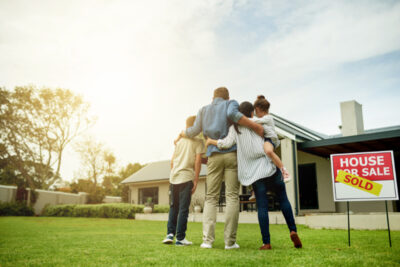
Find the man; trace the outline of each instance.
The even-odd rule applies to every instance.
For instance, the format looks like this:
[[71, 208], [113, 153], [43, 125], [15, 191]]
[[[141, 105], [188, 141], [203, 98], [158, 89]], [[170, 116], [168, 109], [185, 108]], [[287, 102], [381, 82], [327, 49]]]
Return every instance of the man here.
[[[205, 146], [212, 144], [221, 149], [226, 149], [237, 143], [238, 148], [238, 177], [241, 184], [245, 186], [252, 185], [256, 197], [258, 216], [263, 243], [259, 250], [271, 250], [270, 240], [267, 191], [271, 191], [276, 194], [276, 199], [279, 203], [290, 233], [290, 237], [296, 248], [301, 248], [302, 244], [297, 233], [297, 229], [294, 218], [291, 205], [287, 197], [285, 185], [282, 176], [281, 171], [273, 164], [271, 159], [267, 156], [263, 148], [264, 139], [261, 138], [248, 128], [240, 126], [236, 129], [231, 125], [228, 135], [224, 139], [216, 140], [208, 138]], [[245, 101], [239, 105], [239, 111], [245, 116], [249, 118], [253, 118], [254, 108], [250, 102]]]
[[[240, 247], [236, 242], [236, 234], [238, 225], [239, 211], [239, 191], [240, 185], [238, 180], [236, 150], [236, 145], [226, 150], [220, 150], [216, 146], [212, 145], [207, 148], [207, 157], [208, 155], [206, 186], [207, 190], [203, 216], [203, 242], [200, 248], [211, 248], [215, 238], [215, 230], [217, 206], [222, 182], [225, 177], [226, 195], [226, 213], [224, 235], [225, 245], [225, 249], [235, 249]], [[223, 86], [214, 90], [214, 95], [212, 103], [201, 108], [196, 117], [194, 125], [181, 133], [181, 136], [194, 137], [202, 131], [204, 136], [214, 139], [222, 139], [227, 136], [231, 123], [237, 123], [243, 126], [249, 127], [262, 137], [263, 135], [263, 127], [250, 120], [238, 111], [239, 103], [234, 100], [229, 100], [229, 90]]]

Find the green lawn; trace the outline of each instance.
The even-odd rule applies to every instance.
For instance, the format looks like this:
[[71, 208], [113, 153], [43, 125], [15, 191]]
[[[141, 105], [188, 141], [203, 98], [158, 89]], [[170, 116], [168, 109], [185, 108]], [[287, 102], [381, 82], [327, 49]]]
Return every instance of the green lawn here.
[[293, 249], [286, 226], [280, 225], [271, 225], [272, 251], [259, 251], [258, 247], [262, 244], [258, 224], [239, 224], [237, 243], [242, 247], [238, 250], [225, 251], [223, 241], [223, 224], [217, 224], [215, 247], [210, 250], [200, 249], [202, 230], [202, 225], [198, 223], [189, 223], [187, 238], [195, 243], [190, 247], [177, 247], [173, 245], [163, 245], [161, 242], [166, 233], [166, 222], [140, 221], [121, 219], [74, 218], [43, 217], [0, 217], [0, 266], [61, 266], [97, 266], [152, 265], [201, 266], [323, 266], [400, 266], [400, 231], [392, 231], [392, 239], [393, 247], [389, 249], [387, 231], [360, 231], [352, 230], [352, 245], [349, 249], [347, 242], [347, 230], [314, 230], [300, 226], [298, 231], [303, 243], [304, 249]]

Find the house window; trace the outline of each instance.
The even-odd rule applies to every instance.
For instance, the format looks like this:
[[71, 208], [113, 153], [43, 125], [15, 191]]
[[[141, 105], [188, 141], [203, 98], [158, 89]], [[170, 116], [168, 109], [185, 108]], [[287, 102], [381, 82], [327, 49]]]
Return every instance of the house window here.
[[140, 204], [144, 204], [146, 203], [148, 198], [152, 198], [152, 203], [154, 204], [158, 204], [158, 187], [153, 187], [149, 188], [140, 188], [139, 191], [139, 199], [138, 203]]
[[298, 166], [299, 176], [300, 209], [319, 209], [318, 198], [317, 180], [316, 173], [316, 163], [310, 164], [302, 164]]

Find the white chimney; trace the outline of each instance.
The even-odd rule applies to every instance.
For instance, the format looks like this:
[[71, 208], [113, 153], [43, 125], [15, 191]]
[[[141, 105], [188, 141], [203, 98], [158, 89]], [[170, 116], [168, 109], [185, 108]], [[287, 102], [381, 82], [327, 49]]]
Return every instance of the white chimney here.
[[343, 136], [347, 136], [363, 134], [364, 132], [364, 128], [362, 110], [362, 105], [355, 101], [356, 100], [350, 100], [352, 101], [340, 102], [341, 116], [342, 123], [341, 128], [342, 134]]

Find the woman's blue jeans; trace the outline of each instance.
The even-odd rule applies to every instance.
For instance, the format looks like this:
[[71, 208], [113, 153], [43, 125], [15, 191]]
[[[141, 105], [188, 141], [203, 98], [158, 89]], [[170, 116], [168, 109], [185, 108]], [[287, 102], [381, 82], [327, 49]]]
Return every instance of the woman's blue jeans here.
[[170, 193], [171, 191], [170, 206], [169, 217], [167, 227], [167, 234], [171, 233], [175, 235], [177, 240], [184, 240], [186, 233], [188, 216], [189, 212], [189, 207], [191, 200], [191, 191], [193, 187], [193, 183], [194, 182], [190, 181], [185, 183], [179, 184], [170, 184]]
[[267, 192], [270, 191], [276, 194], [276, 199], [279, 203], [284, 217], [288, 226], [289, 231], [293, 231], [297, 232], [294, 218], [291, 205], [287, 197], [285, 185], [280, 170], [277, 170], [272, 176], [260, 179], [253, 183], [253, 188], [255, 193], [258, 212], [258, 217], [262, 238], [263, 244], [270, 244], [269, 222], [268, 209], [268, 203]]

